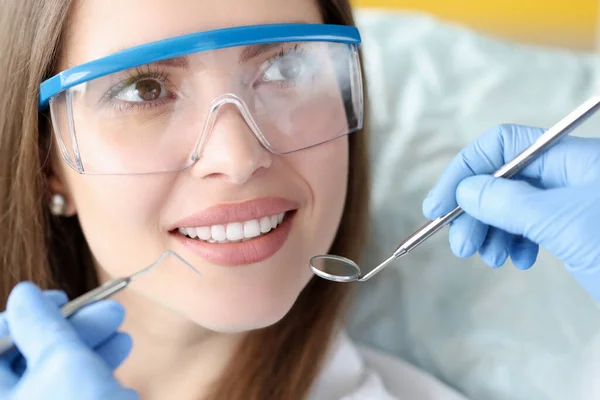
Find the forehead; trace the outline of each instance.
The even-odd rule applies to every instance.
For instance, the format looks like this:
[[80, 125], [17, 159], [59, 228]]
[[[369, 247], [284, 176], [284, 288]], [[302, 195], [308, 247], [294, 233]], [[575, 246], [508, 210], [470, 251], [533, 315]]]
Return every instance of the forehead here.
[[320, 11], [315, 0], [131, 0], [81, 0], [76, 2], [71, 12], [60, 65], [61, 70], [102, 57], [122, 49], [183, 34], [214, 29], [246, 25], [276, 23], [322, 23]]

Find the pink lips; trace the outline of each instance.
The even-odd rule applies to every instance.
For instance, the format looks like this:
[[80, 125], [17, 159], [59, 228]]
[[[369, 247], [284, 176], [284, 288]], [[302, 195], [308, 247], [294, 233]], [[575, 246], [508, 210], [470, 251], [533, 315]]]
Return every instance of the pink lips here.
[[[280, 198], [264, 198], [231, 205], [219, 205], [188, 217], [178, 222], [171, 230], [171, 234], [187, 248], [201, 257], [213, 263], [223, 266], [235, 266], [251, 264], [262, 261], [271, 257], [284, 245], [291, 229], [296, 210], [299, 205], [295, 202]], [[209, 226], [218, 224], [223, 225], [233, 222], [240, 222], [278, 214], [286, 212], [284, 219], [280, 225], [269, 233], [244, 242], [218, 244], [205, 242], [187, 237], [178, 232], [177, 228]]]
[[223, 225], [234, 222], [241, 222], [268, 216], [275, 215], [299, 208], [298, 203], [282, 198], [263, 198], [241, 203], [229, 205], [220, 205], [209, 208], [201, 212], [185, 218], [176, 223], [171, 229], [176, 229], [182, 227], [198, 227], [216, 225]]

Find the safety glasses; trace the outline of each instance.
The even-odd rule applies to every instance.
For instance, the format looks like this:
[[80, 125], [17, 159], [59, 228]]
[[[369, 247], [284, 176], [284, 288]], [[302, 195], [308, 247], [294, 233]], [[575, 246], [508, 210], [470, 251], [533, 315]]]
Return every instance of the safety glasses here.
[[275, 154], [286, 154], [322, 144], [361, 129], [363, 122], [363, 92], [358, 50], [360, 36], [356, 27], [321, 24], [280, 24], [236, 27], [189, 34], [133, 47], [64, 71], [42, 83], [40, 90], [40, 110], [50, 109], [54, 131], [62, 156], [71, 168], [82, 174], [140, 174], [182, 171], [200, 158], [203, 148], [219, 119], [230, 108], [242, 122], [240, 126], [252, 133], [264, 148]]

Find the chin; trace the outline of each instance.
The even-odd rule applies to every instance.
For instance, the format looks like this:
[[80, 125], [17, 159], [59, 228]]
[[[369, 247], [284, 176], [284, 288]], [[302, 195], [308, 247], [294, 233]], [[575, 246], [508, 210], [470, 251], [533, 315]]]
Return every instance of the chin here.
[[236, 296], [228, 298], [222, 297], [218, 299], [205, 299], [204, 306], [192, 307], [188, 304], [183, 312], [186, 318], [198, 325], [215, 332], [228, 333], [236, 333], [250, 331], [267, 327], [276, 324], [288, 313], [297, 299], [297, 295], [291, 295], [289, 293], [285, 296], [269, 296], [259, 295], [253, 298], [241, 299]]

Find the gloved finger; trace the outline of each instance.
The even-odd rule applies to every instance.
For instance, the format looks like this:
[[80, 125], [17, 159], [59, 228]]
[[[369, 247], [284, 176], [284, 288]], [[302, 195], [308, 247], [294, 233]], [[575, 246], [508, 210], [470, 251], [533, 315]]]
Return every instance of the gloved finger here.
[[139, 394], [133, 389], [125, 388], [123, 388], [119, 386], [114, 390], [118, 391], [118, 396], [113, 393], [107, 393], [106, 397], [102, 397], [104, 398], [118, 400], [140, 400], [141, 398]]
[[[84, 343], [93, 348], [103, 342], [117, 330], [123, 321], [124, 317], [124, 309], [120, 304], [112, 300], [103, 300], [87, 306], [71, 316], [68, 320], [77, 332]], [[44, 296], [58, 306], [64, 305], [69, 300], [63, 291], [54, 290], [44, 291]], [[6, 318], [0, 319], [6, 326]]]
[[509, 249], [511, 259], [516, 268], [523, 270], [531, 268], [536, 261], [539, 250], [539, 246], [528, 239], [521, 236], [513, 236]]
[[61, 307], [68, 302], [68, 298], [65, 292], [60, 290], [47, 290], [43, 292], [44, 297], [51, 301], [59, 307]]
[[116, 369], [127, 357], [130, 353], [132, 346], [132, 340], [130, 335], [122, 332], [117, 332], [105, 342], [98, 346], [95, 350], [112, 370]]
[[[0, 393], [8, 393], [18, 382], [20, 376], [13, 371], [12, 364], [19, 355], [18, 349], [14, 349], [3, 355], [0, 359]], [[9, 330], [5, 312], [0, 314], [0, 338], [9, 335]]]
[[[491, 174], [528, 147], [544, 133], [544, 129], [517, 125], [501, 125], [487, 131], [464, 149], [453, 159], [423, 203], [423, 214], [430, 219], [436, 218], [452, 210], [457, 204], [454, 194], [461, 180], [474, 175]], [[563, 138], [540, 156], [529, 163], [516, 177], [540, 181], [540, 187], [551, 188], [587, 183], [600, 180], [600, 158], [596, 157], [600, 150], [600, 140], [596, 138], [583, 138], [567, 136]]]
[[[18, 380], [19, 376], [14, 373], [12, 366], [15, 361], [20, 355], [19, 351], [16, 348], [7, 352], [0, 357], [0, 393], [2, 393], [5, 389], [13, 386]], [[0, 337], [4, 337], [10, 334], [5, 312], [0, 314]]]
[[[0, 393], [8, 391], [17, 384], [21, 375], [20, 371], [15, 371], [15, 363], [19, 364], [17, 358], [21, 358], [18, 349], [14, 349], [4, 355], [0, 360]], [[66, 293], [58, 290], [48, 290], [43, 293], [44, 297], [58, 306], [65, 304], [68, 300]], [[0, 314], [0, 338], [10, 334], [5, 312]], [[24, 370], [24, 362], [22, 362], [23, 367], [20, 369]]]
[[449, 229], [449, 241], [452, 252], [458, 257], [465, 258], [470, 257], [476, 253], [482, 245], [486, 237], [488, 226], [465, 214], [463, 214], [451, 222]]
[[[24, 370], [24, 359], [20, 364], [16, 358], [22, 358], [18, 349], [14, 349], [9, 351], [0, 358], [0, 363], [8, 369], [17, 374], [15, 378], [21, 375], [15, 369], [15, 365], [22, 370]], [[44, 297], [58, 306], [64, 305], [69, 300], [65, 292], [57, 290], [48, 290], [43, 293]], [[10, 335], [5, 311], [0, 314], [0, 337]]]
[[64, 318], [57, 306], [45, 298], [39, 288], [30, 282], [21, 282], [14, 287], [9, 296], [7, 304], [7, 318], [10, 331], [17, 346], [26, 359], [29, 366], [35, 365], [48, 349], [69, 345], [83, 345], [76, 332]]
[[7, 393], [18, 383], [20, 376], [14, 373], [9, 363], [3, 360], [0, 364], [0, 393]]
[[78, 334], [83, 342], [91, 348], [94, 348], [106, 340], [115, 333], [123, 321], [125, 313], [123, 306], [113, 300], [102, 300], [87, 306], [72, 315], [68, 320]]
[[594, 226], [591, 222], [600, 217], [597, 206], [600, 201], [600, 192], [595, 184], [547, 190], [538, 189], [525, 182], [509, 180], [487, 176], [475, 176], [463, 180], [457, 190], [457, 198], [462, 208], [470, 215], [484, 223], [504, 230], [512, 234], [522, 236], [544, 247], [565, 263], [576, 262], [580, 259], [582, 254], [596, 254], [595, 242], [582, 240], [568, 232], [587, 232]]
[[504, 264], [509, 256], [509, 247], [512, 240], [512, 235], [502, 230], [491, 227], [488, 230], [487, 236], [483, 244], [479, 250], [480, 257], [486, 264], [492, 268], [499, 268]]
[[[71, 316], [68, 320], [79, 336], [82, 341], [92, 349], [108, 340], [117, 330], [121, 324], [124, 318], [124, 309], [120, 304], [112, 300], [102, 300], [86, 307]], [[11, 368], [17, 375], [21, 375], [24, 371], [27, 365], [22, 357], [18, 360], [14, 360], [19, 355], [18, 350], [14, 350], [12, 358], [7, 356], [7, 361]], [[66, 296], [63, 292], [53, 293], [44, 292], [44, 296], [59, 305], [65, 303]]]
[[538, 214], [544, 208], [540, 206], [542, 201], [533, 201], [534, 197], [544, 194], [542, 190], [535, 188], [523, 181], [515, 181], [484, 175], [465, 178], [457, 188], [457, 200], [463, 210], [474, 218], [515, 235], [527, 236], [531, 225], [543, 220]]
[[[64, 305], [68, 300], [68, 298], [65, 292], [58, 290], [48, 290], [43, 293], [46, 298], [51, 301], [58, 306]], [[0, 315], [0, 338], [10, 334], [6, 317], [6, 313], [2, 312]]]
[[[471, 176], [482, 174], [491, 174], [504, 164], [504, 133], [508, 128], [504, 126], [498, 126], [488, 130], [471, 143], [457, 154], [445, 169], [438, 181], [423, 203], [423, 214], [430, 219], [434, 219], [447, 213], [457, 206], [456, 196], [457, 185], [464, 179]], [[544, 131], [537, 129], [538, 137]]]

